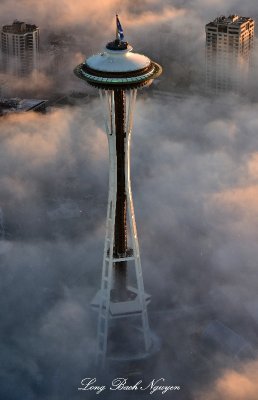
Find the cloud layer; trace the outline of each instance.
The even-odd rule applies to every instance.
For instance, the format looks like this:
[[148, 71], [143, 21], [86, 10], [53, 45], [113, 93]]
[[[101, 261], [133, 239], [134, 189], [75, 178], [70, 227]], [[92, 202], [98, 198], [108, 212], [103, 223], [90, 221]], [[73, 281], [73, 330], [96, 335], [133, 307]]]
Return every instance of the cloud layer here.
[[[3, 128], [1, 136], [1, 206], [5, 219], [6, 241], [2, 243], [1, 263], [2, 337], [4, 360], [2, 371], [6, 384], [1, 389], [5, 397], [16, 399], [16, 395], [8, 382], [13, 379], [20, 384], [23, 395], [41, 398], [59, 398], [63, 382], [68, 382], [69, 397], [89, 362], [95, 329], [88, 310], [90, 300], [99, 284], [104, 231], [105, 208], [107, 193], [107, 146], [101, 123], [101, 111], [97, 99], [82, 108], [67, 108], [53, 111], [46, 115], [33, 114], [13, 115], [2, 120]], [[251, 343], [255, 336], [254, 325], [240, 327], [243, 310], [248, 311], [257, 299], [256, 261], [257, 257], [256, 200], [257, 158], [258, 146], [256, 138], [257, 115], [255, 111], [258, 104], [245, 104], [237, 97], [230, 96], [214, 100], [195, 96], [178, 98], [171, 96], [164, 102], [163, 97], [138, 98], [132, 154], [132, 170], [135, 204], [146, 288], [153, 295], [153, 309], [175, 309], [183, 304], [192, 305], [208, 302], [210, 293], [220, 290], [226, 298], [222, 299], [224, 316], [233, 312], [234, 328], [241, 334], [247, 334]], [[159, 321], [161, 333], [165, 331], [168, 320]], [[12, 372], [12, 364], [17, 366], [16, 372]], [[176, 343], [169, 343], [172, 351]], [[62, 371], [53, 373], [62, 365]], [[85, 359], [82, 354], [89, 354]]]
[[[255, 378], [256, 362], [242, 362], [204, 345], [202, 333], [209, 319], [220, 319], [257, 349], [257, 239], [257, 180], [258, 174], [257, 103], [234, 95], [212, 98], [195, 95], [166, 95], [138, 96], [132, 154], [132, 172], [134, 197], [146, 290], [152, 294], [151, 321], [164, 342], [154, 374], [164, 374], [183, 383], [182, 399], [207, 398], [207, 386], [212, 393], [211, 400], [254, 400], [256, 391]], [[0, 149], [0, 205], [4, 217], [5, 239], [0, 241], [1, 305], [1, 342], [0, 397], [13, 400], [22, 398], [52, 400], [83, 398], [75, 391], [81, 379], [92, 371], [92, 352], [96, 330], [95, 321], [89, 310], [89, 303], [100, 283], [108, 181], [108, 156], [99, 101], [93, 100], [83, 106], [55, 109], [45, 115], [30, 113], [9, 116], [1, 120]], [[47, 45], [48, 33], [65, 30], [76, 38], [75, 44], [70, 48], [58, 73], [49, 72], [52, 63], [45, 59], [39, 82], [11, 80], [6, 75], [8, 92], [21, 92], [32, 82], [32, 93], [39, 96], [55, 91], [88, 90], [72, 76], [72, 68], [87, 54], [97, 51], [114, 34], [113, 17], [116, 10], [120, 12], [129, 41], [133, 43], [136, 51], [141, 51], [160, 61], [165, 68], [162, 85], [167, 88], [194, 89], [201, 87], [200, 76], [203, 65], [204, 24], [220, 14], [234, 11], [252, 16], [256, 13], [255, 2], [226, 2], [178, 1], [173, 2], [152, 0], [130, 3], [98, 1], [93, 4], [62, 2], [62, 6], [50, 0], [35, 7], [35, 1], [2, 1], [1, 23], [10, 23], [15, 17], [38, 24], [42, 29], [43, 46]], [[192, 353], [202, 356], [197, 364], [201, 372], [193, 377], [188, 361]], [[196, 317], [196, 308], [206, 304], [208, 311], [203, 321]], [[242, 382], [245, 391], [235, 391], [236, 381]], [[186, 315], [183, 310], [190, 308], [191, 312]], [[174, 316], [175, 309], [182, 318]]]

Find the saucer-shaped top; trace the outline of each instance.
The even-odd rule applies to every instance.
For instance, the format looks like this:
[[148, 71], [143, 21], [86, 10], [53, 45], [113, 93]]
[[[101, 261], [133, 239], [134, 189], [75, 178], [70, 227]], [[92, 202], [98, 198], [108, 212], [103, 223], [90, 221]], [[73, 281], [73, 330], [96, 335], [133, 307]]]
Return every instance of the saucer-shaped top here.
[[85, 62], [79, 65], [75, 68], [74, 73], [80, 78], [86, 81], [91, 85], [99, 88], [110, 89], [123, 89], [123, 90], [145, 86], [151, 83], [153, 79], [160, 75], [162, 71], [161, 67], [147, 57], [141, 54], [134, 53], [131, 46], [126, 42], [122, 42], [117, 39], [115, 41], [108, 43], [103, 53], [94, 55], [86, 59]]
[[85, 60], [85, 64], [92, 69], [99, 71], [106, 72], [128, 72], [140, 70], [149, 67], [151, 62], [149, 58], [143, 55], [132, 52], [132, 47], [128, 46], [127, 50], [111, 50], [106, 48], [104, 52], [100, 54], [94, 55]]

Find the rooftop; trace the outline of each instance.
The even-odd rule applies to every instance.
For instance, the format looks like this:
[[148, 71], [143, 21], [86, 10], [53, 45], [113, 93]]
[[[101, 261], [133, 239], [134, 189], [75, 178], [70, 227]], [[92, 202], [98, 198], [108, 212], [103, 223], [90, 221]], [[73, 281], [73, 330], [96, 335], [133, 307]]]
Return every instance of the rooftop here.
[[135, 71], [140, 70], [149, 66], [151, 62], [149, 58], [143, 55], [131, 52], [132, 47], [130, 46], [124, 50], [117, 51], [106, 48], [106, 51], [100, 54], [94, 55], [90, 57], [86, 60], [87, 65], [91, 68], [99, 71], [112, 72], [122, 72]]
[[21, 34], [32, 32], [38, 29], [38, 28], [36, 25], [32, 24], [27, 24], [24, 22], [16, 20], [15, 19], [12, 25], [4, 25], [2, 29], [2, 31], [6, 33]]
[[228, 17], [221, 15], [223, 16], [218, 17], [213, 21], [209, 22], [206, 26], [211, 26], [226, 25], [230, 25], [238, 27], [247, 22], [254, 22], [252, 21], [254, 20], [249, 17], [244, 17], [236, 15], [229, 15]]
[[17, 113], [29, 111], [42, 111], [46, 110], [47, 100], [31, 99], [26, 99], [12, 98], [8, 99], [4, 98], [0, 98], [0, 116], [5, 115], [11, 113]]

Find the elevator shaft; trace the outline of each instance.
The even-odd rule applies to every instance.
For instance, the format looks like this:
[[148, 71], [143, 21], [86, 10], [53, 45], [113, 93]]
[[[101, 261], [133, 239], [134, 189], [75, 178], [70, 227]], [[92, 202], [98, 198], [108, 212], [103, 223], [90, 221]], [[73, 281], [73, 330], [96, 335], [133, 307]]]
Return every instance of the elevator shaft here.
[[[126, 191], [125, 168], [125, 159], [126, 119], [126, 98], [124, 90], [114, 90], [115, 121], [116, 147], [117, 169], [117, 187], [116, 210], [115, 222], [114, 239], [114, 258], [126, 257], [127, 249], [127, 204]], [[121, 301], [127, 299], [126, 281], [127, 279], [127, 262], [124, 261], [114, 263], [114, 294], [117, 299]]]

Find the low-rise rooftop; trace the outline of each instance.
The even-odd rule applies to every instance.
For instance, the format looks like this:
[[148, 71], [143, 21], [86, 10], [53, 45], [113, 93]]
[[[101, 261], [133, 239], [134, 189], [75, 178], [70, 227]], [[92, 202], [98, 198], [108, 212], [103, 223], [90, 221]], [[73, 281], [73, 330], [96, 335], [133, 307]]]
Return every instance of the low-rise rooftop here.
[[0, 116], [5, 115], [11, 113], [17, 113], [29, 111], [45, 111], [46, 109], [47, 104], [47, 100], [33, 99], [26, 99], [12, 98], [8, 99], [4, 98], [0, 98]]

